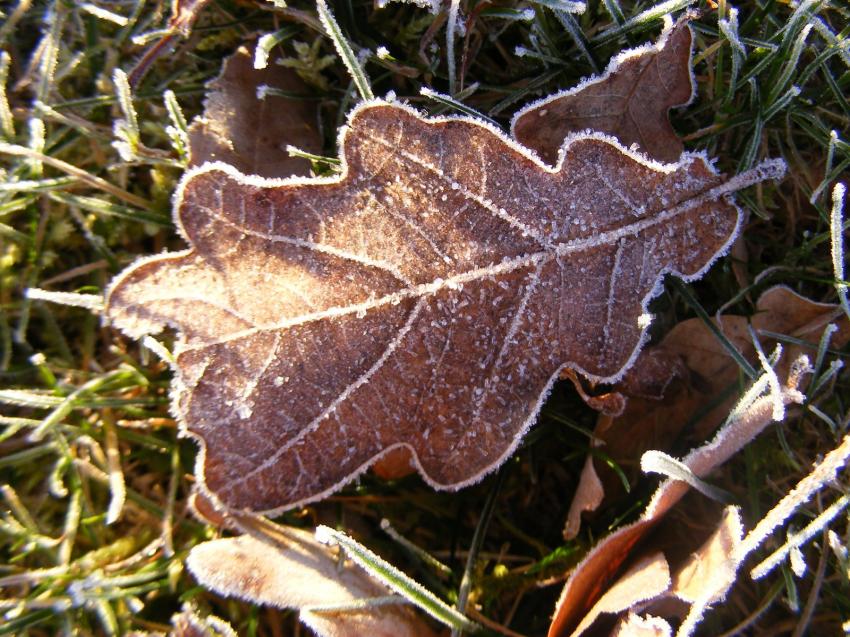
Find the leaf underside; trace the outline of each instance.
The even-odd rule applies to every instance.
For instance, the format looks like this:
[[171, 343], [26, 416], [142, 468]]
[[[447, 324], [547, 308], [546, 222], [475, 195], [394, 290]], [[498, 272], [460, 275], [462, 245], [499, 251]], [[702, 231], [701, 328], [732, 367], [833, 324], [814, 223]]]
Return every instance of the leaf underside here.
[[678, 165], [655, 165], [603, 135], [580, 135], [567, 141], [560, 166], [549, 167], [490, 127], [466, 118], [426, 119], [407, 107], [377, 101], [355, 108], [340, 142], [344, 173], [336, 179], [265, 180], [247, 177], [225, 164], [207, 164], [187, 174], [178, 193], [176, 217], [190, 249], [138, 261], [115, 280], [108, 294], [108, 319], [134, 337], [170, 326], [179, 330], [173, 410], [202, 445], [198, 481], [219, 505], [272, 513], [320, 498], [352, 479], [388, 450], [407, 445], [422, 476], [436, 488], [458, 488], [479, 479], [506, 459], [532, 422], [558, 371], [568, 366], [596, 380], [618, 379], [636, 355], [644, 335], [646, 306], [667, 271], [695, 278], [727, 247], [737, 232], [740, 215], [727, 193], [745, 184], [723, 181], [700, 156], [683, 155]]

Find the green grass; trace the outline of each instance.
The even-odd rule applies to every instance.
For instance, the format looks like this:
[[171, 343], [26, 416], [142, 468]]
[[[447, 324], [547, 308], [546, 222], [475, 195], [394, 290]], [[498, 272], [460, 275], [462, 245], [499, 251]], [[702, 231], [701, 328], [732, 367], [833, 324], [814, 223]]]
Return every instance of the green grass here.
[[[133, 42], [165, 26], [168, 3], [98, 2], [125, 19], [122, 25], [87, 12], [79, 2], [36, 0], [2, 5], [0, 80], [0, 319], [0, 485], [0, 615], [0, 634], [121, 634], [131, 630], [165, 630], [170, 617], [187, 599], [231, 622], [241, 635], [296, 634], [296, 615], [221, 599], [199, 587], [181, 565], [189, 548], [215, 534], [185, 513], [195, 454], [194, 444], [178, 438], [168, 410], [169, 370], [152, 352], [108, 329], [92, 311], [25, 297], [25, 288], [99, 295], [113, 275], [137, 256], [183, 247], [170, 222], [170, 197], [186, 159], [174, 126], [200, 112], [204, 84], [243, 39], [253, 33], [278, 33], [272, 58], [287, 57], [312, 70], [326, 137], [325, 155], [334, 156], [335, 130], [360, 93], [329, 38], [299, 54], [295, 42], [314, 43], [319, 20], [311, 1], [292, 0], [284, 11], [269, 2], [213, 0], [174, 52], [155, 61], [138, 86], [117, 91], [147, 45]], [[780, 282], [817, 301], [838, 302], [829, 245], [832, 184], [850, 179], [850, 7], [836, 0], [800, 2], [800, 8], [771, 0], [746, 0], [737, 5], [738, 25], [717, 26], [731, 6], [697, 3], [704, 15], [695, 23], [698, 100], [673, 117], [690, 150], [705, 150], [725, 172], [741, 171], [768, 157], [784, 157], [790, 170], [781, 185], [765, 184], [738, 197], [750, 215], [737, 273], [729, 258], [694, 286], [669, 285], [655, 304], [657, 338], [679, 321], [733, 302], [728, 312], [750, 314], [759, 292]], [[387, 484], [369, 475], [324, 502], [284, 515], [283, 522], [305, 527], [321, 523], [347, 531], [451, 604], [463, 587], [468, 608], [522, 635], [544, 635], [564, 575], [594, 541], [641, 511], [651, 480], [633, 486], [631, 499], [598, 514], [575, 541], [564, 542], [560, 530], [585, 457], [595, 417], [568, 385], [558, 386], [519, 451], [496, 475], [457, 493], [434, 493], [415, 476]], [[661, 25], [645, 3], [591, 2], [584, 15], [557, 14], [546, 1], [460, 4], [464, 16], [475, 16], [455, 45], [457, 101], [504, 126], [514, 111], [533, 98], [565, 87], [603, 67], [614, 53], [657, 37]], [[329, 5], [355, 57], [361, 48], [388, 47], [391, 59], [366, 58], [367, 89], [380, 96], [389, 91], [434, 114], [455, 106], [419, 95], [422, 85], [449, 94], [445, 27], [433, 28], [434, 16], [400, 3], [374, 10], [371, 0], [336, 0]], [[754, 443], [714, 481], [743, 505], [746, 523], [753, 524], [848, 430], [848, 377], [840, 372], [815, 395], [816, 410], [801, 411]], [[804, 548], [810, 571], [798, 580], [786, 569], [761, 583], [741, 581], [724, 607], [707, 616], [704, 634], [719, 635], [766, 606], [747, 634], [763, 634], [777, 624], [792, 633], [812, 595], [809, 634], [834, 635], [850, 616], [847, 567], [820, 539]], [[398, 533], [448, 566], [448, 572], [380, 530], [380, 519], [388, 518]], [[821, 510], [814, 501], [793, 519], [799, 528]], [[847, 518], [840, 516], [831, 528], [848, 543]], [[825, 352], [824, 368], [847, 352]], [[533, 21], [523, 20], [519, 9], [533, 8]], [[490, 499], [493, 515], [480, 515]]]

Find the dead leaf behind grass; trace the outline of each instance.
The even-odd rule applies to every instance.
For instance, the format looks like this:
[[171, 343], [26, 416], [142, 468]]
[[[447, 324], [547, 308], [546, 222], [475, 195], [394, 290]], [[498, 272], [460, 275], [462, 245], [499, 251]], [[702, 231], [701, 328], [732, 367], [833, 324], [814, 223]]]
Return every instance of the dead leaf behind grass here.
[[[257, 175], [268, 178], [280, 178], [295, 175], [310, 176], [310, 162], [304, 158], [290, 156], [286, 149], [289, 144], [309, 153], [322, 154], [322, 140], [317, 127], [318, 119], [317, 102], [309, 99], [309, 89], [293, 70], [274, 64], [260, 70], [253, 67], [253, 45], [240, 48], [224, 62], [220, 75], [208, 85], [204, 113], [190, 125], [190, 166], [196, 166], [213, 161], [224, 161], [247, 175]], [[292, 98], [282, 96], [281, 92], [293, 94]]]
[[688, 23], [692, 16], [686, 15], [675, 24], [669, 23], [655, 44], [624, 51], [613, 58], [602, 75], [588, 78], [573, 88], [544, 98], [525, 107], [514, 116], [511, 127], [512, 134], [521, 143], [537, 151], [545, 161], [555, 164], [563, 140], [573, 133], [588, 129], [611, 134], [627, 147], [634, 145], [653, 159], [664, 162], [676, 162], [685, 148], [669, 122], [668, 114], [669, 108], [686, 105], [694, 98], [695, 86], [691, 65], [693, 35]]
[[[561, 595], [549, 633], [549, 637], [578, 636], [580, 627], [584, 630], [583, 619], [608, 588], [609, 584], [624, 565], [638, 558], [635, 549], [689, 490], [686, 482], [668, 479], [658, 489], [638, 521], [619, 529], [601, 541], [572, 572]], [[778, 395], [772, 395], [768, 372], [759, 378], [732, 411], [724, 427], [720, 429], [712, 441], [692, 451], [681, 462], [698, 478], [702, 478], [727, 460], [756, 436], [774, 419], [777, 400], [783, 404], [800, 403], [805, 399], [798, 389], [803, 376], [810, 368], [807, 360], [801, 358], [793, 364]], [[696, 564], [685, 565], [674, 578], [685, 599], [695, 599], [686, 621], [694, 622], [701, 616], [706, 603], [721, 598], [735, 577], [724, 576], [730, 569], [722, 569], [720, 578], [703, 581], [704, 587], [697, 590], [689, 588], [688, 584], [700, 585], [693, 577]], [[716, 544], [738, 546], [740, 521], [736, 521], [737, 511], [731, 510], [732, 519], [725, 522], [731, 525], [732, 532], [719, 531], [720, 535], [704, 545], [707, 556]], [[727, 556], [736, 570], [744, 556], [736, 554]]]

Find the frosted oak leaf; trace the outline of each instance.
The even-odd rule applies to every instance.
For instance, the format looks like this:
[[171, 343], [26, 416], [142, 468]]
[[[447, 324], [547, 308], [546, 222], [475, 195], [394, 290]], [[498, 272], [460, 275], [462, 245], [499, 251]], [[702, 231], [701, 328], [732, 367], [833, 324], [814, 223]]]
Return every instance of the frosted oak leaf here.
[[423, 478], [436, 488], [458, 488], [476, 481], [507, 458], [532, 423], [557, 374], [567, 366], [597, 381], [619, 378], [638, 354], [647, 325], [639, 320], [667, 272], [692, 280], [704, 272], [737, 234], [741, 216], [729, 193], [783, 172], [782, 162], [770, 162], [727, 181], [700, 156], [685, 154], [677, 165], [655, 164], [599, 133], [566, 139], [560, 164], [550, 167], [491, 126], [466, 118], [427, 118], [405, 106], [373, 100], [354, 109], [339, 139], [343, 172], [334, 178], [268, 180], [244, 175], [226, 164], [207, 164], [186, 173], [176, 196], [176, 223], [190, 248], [140, 260], [116, 278], [108, 293], [107, 318], [134, 338], [170, 326], [178, 330], [172, 411], [201, 445], [196, 476], [203, 491], [219, 506], [273, 513], [321, 498], [356, 477], [385, 452], [406, 446]]

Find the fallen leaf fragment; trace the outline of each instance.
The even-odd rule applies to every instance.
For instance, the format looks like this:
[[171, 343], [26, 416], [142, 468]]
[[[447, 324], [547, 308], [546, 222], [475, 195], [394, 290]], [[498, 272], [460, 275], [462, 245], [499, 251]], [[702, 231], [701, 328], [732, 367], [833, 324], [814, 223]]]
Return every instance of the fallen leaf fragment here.
[[566, 540], [575, 538], [579, 531], [581, 523], [581, 513], [595, 511], [603, 501], [605, 494], [604, 488], [594, 466], [594, 458], [588, 454], [580, 476], [579, 484], [571, 501], [563, 534]]
[[670, 108], [687, 105], [693, 98], [695, 90], [691, 61], [692, 53], [692, 36], [688, 15], [666, 28], [656, 43], [625, 51], [613, 58], [603, 74], [586, 79], [577, 86], [533, 103], [519, 111], [512, 120], [511, 132], [519, 142], [538, 152], [545, 162], [555, 163], [563, 139], [574, 133], [588, 129], [611, 134], [627, 147], [636, 144], [638, 149], [657, 161], [676, 162], [683, 151], [683, 145], [669, 122], [668, 113]]
[[347, 561], [341, 564], [335, 551], [317, 542], [311, 533], [287, 526], [278, 542], [257, 539], [248, 535], [205, 542], [194, 547], [187, 558], [187, 566], [200, 583], [222, 595], [277, 607], [297, 609], [301, 621], [322, 637], [430, 637], [434, 633], [401, 598], [392, 603], [373, 603], [389, 596], [390, 592], [372, 580], [360, 569]]
[[743, 526], [738, 508], [729, 506], [724, 511], [722, 521], [715, 532], [675, 574], [671, 591], [673, 595], [691, 604], [703, 599], [709, 602], [717, 601], [734, 581], [738, 566], [736, 557], [739, 551], [743, 534]]
[[724, 510], [722, 520], [714, 534], [692, 555], [691, 559], [676, 572], [670, 594], [690, 604], [690, 609], [683, 625], [685, 631], [689, 631], [688, 626], [696, 627], [709, 605], [723, 600], [736, 579], [741, 561], [744, 557], [740, 552], [743, 535], [743, 525], [738, 508], [729, 506]]
[[[698, 441], [705, 439], [721, 424], [738, 397], [739, 367], [701, 319], [689, 319], [675, 326], [659, 344], [645, 349], [615, 389], [627, 397], [626, 410], [618, 417], [600, 414], [593, 437], [594, 443], [623, 470], [632, 483], [639, 477], [639, 458], [649, 449], [667, 450], [688, 426], [688, 439]], [[816, 345], [828, 324], [835, 323], [838, 329], [832, 336], [831, 347], [840, 348], [850, 340], [850, 323], [838, 305], [818, 303], [801, 296], [784, 286], [775, 286], [763, 292], [756, 304], [756, 312], [751, 319], [741, 316], [723, 316], [719, 325], [730, 342], [754, 365], [758, 359], [747, 327], [751, 323], [767, 349], [776, 341], [769, 334], [781, 334]], [[624, 494], [620, 478], [606, 465], [589, 456], [568, 515], [565, 534], [569, 539], [579, 531], [581, 512], [594, 510], [605, 500], [610, 502]], [[814, 357], [815, 350], [791, 343], [777, 370], [780, 377], [788, 373], [788, 361], [795, 360], [802, 352]]]
[[642, 616], [635, 613], [629, 613], [628, 616], [619, 622], [611, 636], [612, 637], [668, 637], [672, 634], [670, 625], [667, 621], [659, 617], [651, 616]]
[[223, 63], [221, 74], [208, 85], [203, 115], [195, 120], [189, 128], [191, 156], [189, 165], [197, 166], [209, 161], [224, 161], [246, 174], [271, 178], [310, 174], [309, 160], [288, 155], [286, 147], [291, 145], [310, 153], [321, 154], [322, 141], [318, 131], [316, 101], [288, 98], [266, 90], [270, 88], [306, 96], [308, 92], [307, 85], [291, 70], [275, 64], [259, 71], [253, 67], [253, 51], [243, 45]]
[[[549, 632], [549, 637], [562, 637], [573, 633], [596, 602], [608, 588], [609, 583], [624, 564], [630, 559], [634, 559], [634, 549], [690, 489], [685, 482], [665, 480], [658, 489], [638, 521], [617, 530], [597, 544], [571, 574], [561, 594]], [[736, 406], [713, 440], [689, 453], [682, 461], [697, 477], [703, 478], [751, 441], [773, 420], [775, 402], [777, 398], [784, 404], [801, 403], [805, 398], [798, 389], [803, 377], [809, 370], [808, 361], [803, 357], [791, 365], [779, 396], [765, 394], [769, 387], [766, 374], [759, 378]], [[735, 546], [737, 542], [728, 539], [740, 531], [740, 524], [735, 525], [732, 520], [720, 533], [714, 543], [708, 542], [709, 547], [725, 543]], [[696, 593], [712, 597], [719, 596], [720, 585], [710, 581], [704, 589]], [[687, 592], [688, 573], [693, 571], [693, 567], [679, 575], [679, 587]]]
[[275, 180], [247, 177], [227, 164], [208, 164], [187, 173], [176, 195], [177, 225], [191, 246], [188, 250], [140, 260], [116, 278], [107, 294], [107, 318], [134, 338], [170, 326], [177, 329], [174, 410], [183, 426], [202, 444], [197, 478], [202, 490], [222, 507], [275, 513], [326, 496], [364, 471], [379, 455], [407, 446], [423, 479], [436, 488], [461, 488], [501, 465], [516, 447], [562, 369], [569, 367], [594, 381], [615, 381], [634, 360], [646, 329], [646, 307], [666, 273], [697, 279], [728, 246], [738, 230], [741, 215], [728, 196], [736, 190], [785, 171], [777, 160], [727, 180], [716, 174], [704, 157], [685, 154], [677, 165], [653, 165], [602, 134], [579, 135], [566, 142], [562, 163], [552, 169], [488, 125], [462, 117], [428, 119], [408, 107], [375, 100], [355, 108], [340, 139], [344, 172], [333, 178]]
[[659, 552], [638, 561], [604, 593], [588, 612], [573, 632], [571, 637], [578, 637], [584, 633], [602, 613], [617, 614], [630, 609], [639, 603], [653, 599], [667, 592], [671, 583], [668, 565], [664, 555]]

